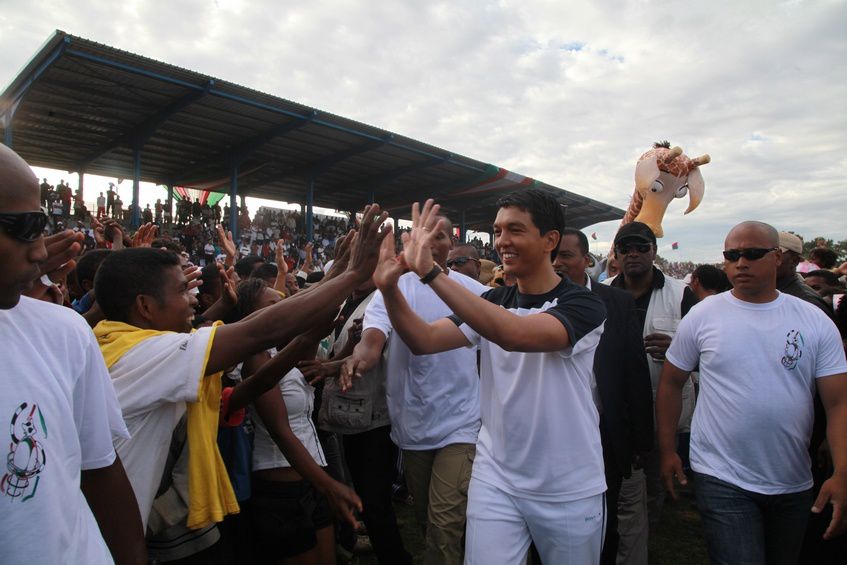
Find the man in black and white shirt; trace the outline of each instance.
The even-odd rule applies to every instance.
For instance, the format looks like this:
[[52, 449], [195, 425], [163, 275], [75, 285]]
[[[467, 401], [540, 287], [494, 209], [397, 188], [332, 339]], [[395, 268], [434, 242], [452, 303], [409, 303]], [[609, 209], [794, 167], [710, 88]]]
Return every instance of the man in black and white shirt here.
[[[534, 540], [544, 563], [598, 563], [603, 536], [605, 483], [597, 411], [592, 398], [592, 367], [606, 312], [601, 300], [588, 290], [558, 276], [550, 263], [557, 250], [564, 219], [559, 203], [541, 190], [526, 190], [503, 197], [494, 225], [495, 246], [508, 272], [517, 278], [517, 286], [492, 289], [480, 298], [444, 274], [432, 259], [431, 242], [443, 225], [431, 199], [419, 213], [417, 203], [413, 209], [413, 229], [404, 236], [404, 257], [394, 258], [393, 240], [386, 240], [374, 279], [382, 292], [391, 323], [413, 353], [419, 355], [478, 345], [481, 352], [480, 386], [481, 426], [468, 497], [466, 563], [519, 563]], [[412, 311], [396, 284], [406, 263], [444, 302], [455, 315], [429, 324]]]

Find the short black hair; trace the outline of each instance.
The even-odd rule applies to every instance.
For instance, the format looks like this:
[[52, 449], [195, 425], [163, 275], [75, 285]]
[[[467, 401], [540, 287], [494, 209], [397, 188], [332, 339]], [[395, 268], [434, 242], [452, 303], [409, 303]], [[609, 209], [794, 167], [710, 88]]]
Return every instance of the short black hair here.
[[89, 281], [93, 284], [97, 272], [100, 266], [105, 259], [113, 251], [106, 249], [91, 249], [81, 256], [76, 265], [74, 275], [80, 287], [84, 281]]
[[95, 294], [97, 302], [108, 320], [129, 322], [129, 314], [137, 296], [142, 295], [152, 296], [161, 302], [164, 297], [162, 285], [165, 271], [174, 266], [180, 267], [180, 257], [172, 251], [152, 248], [132, 248], [111, 252], [102, 262], [95, 278]]
[[804, 278], [813, 277], [819, 277], [825, 280], [829, 286], [840, 286], [839, 280], [839, 276], [831, 271], [824, 269], [819, 269], [817, 270], [810, 271], [804, 274]]
[[809, 258], [823, 269], [830, 269], [834, 267], [837, 261], [838, 255], [834, 250], [827, 248], [815, 248], [809, 252]]
[[163, 248], [176, 253], [181, 253], [185, 251], [185, 247], [177, 241], [166, 239], [160, 238], [156, 238], [151, 243], [151, 247], [159, 249]]
[[692, 273], [692, 278], [696, 278], [705, 289], [719, 293], [730, 290], [732, 286], [725, 272], [714, 265], [704, 264], [697, 267]]
[[[560, 237], [565, 227], [565, 218], [560, 203], [550, 194], [539, 189], [528, 189], [515, 191], [500, 198], [497, 203], [497, 208], [514, 207], [529, 213], [530, 217], [542, 236], [551, 231], [557, 231]], [[551, 262], [555, 259], [558, 249], [558, 242], [551, 254]]]
[[241, 279], [245, 279], [250, 276], [256, 263], [264, 263], [264, 261], [259, 255], [248, 255], [236, 262], [234, 266], [235, 271]]
[[255, 268], [250, 274], [248, 278], [275, 279], [278, 275], [278, 267], [271, 263], [263, 263]]
[[579, 242], [580, 251], [586, 256], [589, 252], [589, 245], [587, 237], [581, 230], [574, 228], [569, 228], [565, 227], [562, 231], [561, 237], [563, 238], [567, 235], [573, 235], [578, 238]]
[[243, 319], [254, 311], [257, 301], [267, 287], [269, 288], [263, 279], [259, 278], [250, 278], [239, 283], [236, 289], [237, 301], [235, 307], [228, 312], [223, 321], [228, 324], [234, 323]]

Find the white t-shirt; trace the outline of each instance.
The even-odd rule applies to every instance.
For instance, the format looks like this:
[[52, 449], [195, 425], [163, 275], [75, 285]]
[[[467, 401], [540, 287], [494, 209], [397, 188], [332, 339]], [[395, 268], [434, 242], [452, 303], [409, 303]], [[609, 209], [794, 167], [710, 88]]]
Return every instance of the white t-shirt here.
[[[308, 451], [317, 464], [323, 467], [327, 465], [312, 418], [315, 388], [307, 383], [302, 373], [296, 368], [288, 372], [279, 383], [278, 387], [285, 403], [290, 429]], [[291, 466], [270, 435], [255, 407], [251, 403], [250, 410], [255, 429], [253, 453], [253, 470], [271, 469]]]
[[773, 494], [799, 492], [812, 487], [808, 446], [812, 427], [815, 379], [847, 372], [847, 365], [839, 335], [833, 323], [817, 308], [795, 297], [780, 293], [776, 300], [763, 304], [746, 303], [727, 292], [706, 299], [694, 307], [682, 321], [667, 354], [667, 360], [680, 369], [691, 370], [699, 364], [700, 392], [693, 419], [690, 451], [692, 469], [756, 493]]
[[12, 309], [0, 310], [0, 342], [6, 351], [0, 376], [0, 423], [5, 431], [2, 456], [4, 462], [0, 487], [0, 549], [4, 563], [112, 563], [112, 559], [80, 487], [80, 471], [111, 466], [116, 461], [112, 438], [128, 436], [101, 354], [90, 328], [73, 310], [22, 296], [19, 304]]
[[548, 501], [571, 501], [602, 493], [606, 490], [598, 413], [592, 397], [593, 363], [595, 351], [603, 331], [605, 308], [601, 300], [588, 290], [565, 279], [553, 289], [544, 295], [524, 295], [519, 293], [516, 286], [495, 288], [482, 296], [521, 317], [544, 312], [557, 318], [567, 330], [572, 346], [559, 351], [542, 353], [509, 352], [483, 338], [473, 329], [456, 318], [452, 317], [469, 341], [481, 347], [481, 426], [472, 476], [519, 498]]
[[[480, 425], [479, 390], [479, 379], [475, 349], [463, 348], [431, 355], [415, 356], [393, 330], [381, 292], [377, 291], [365, 313], [363, 331], [374, 327], [388, 337], [387, 374], [386, 392], [392, 427], [391, 438], [401, 449], [418, 450], [437, 449], [453, 443], [476, 443]], [[428, 323], [450, 316], [451, 311], [429, 286], [422, 284], [415, 273], [406, 273], [399, 279], [398, 287], [413, 311]], [[449, 277], [479, 296], [490, 289], [471, 278], [456, 272], [450, 272]]]
[[204, 327], [191, 334], [169, 332], [144, 340], [125, 353], [109, 370], [126, 423], [133, 438], [116, 442], [115, 446], [120, 456], [137, 499], [145, 532], [148, 517], [163, 473], [174, 428], [186, 410], [185, 402], [196, 402], [198, 398], [200, 379], [204, 378], [208, 354], [215, 327]]

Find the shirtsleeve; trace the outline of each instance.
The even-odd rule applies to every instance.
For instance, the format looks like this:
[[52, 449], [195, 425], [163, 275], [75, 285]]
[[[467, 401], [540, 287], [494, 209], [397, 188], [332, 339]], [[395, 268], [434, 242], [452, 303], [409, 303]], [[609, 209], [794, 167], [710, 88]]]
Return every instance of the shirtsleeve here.
[[392, 327], [390, 320], [381, 291], [377, 290], [370, 302], [367, 306], [365, 312], [362, 327], [363, 331], [372, 328], [381, 331], [387, 338], [390, 334]]
[[563, 324], [569, 336], [570, 348], [575, 352], [579, 350], [578, 345], [581, 339], [603, 325], [606, 315], [605, 305], [598, 297], [589, 291], [565, 295], [559, 299], [557, 304], [543, 312], [553, 316]]
[[819, 311], [820, 327], [821, 341], [819, 350], [815, 358], [814, 378], [818, 378], [847, 373], [847, 363], [842, 341], [838, 332], [837, 328], [832, 321]]
[[118, 401], [102, 356], [93, 334], [89, 331], [84, 353], [82, 366], [73, 390], [73, 414], [81, 449], [81, 469], [86, 470], [107, 467], [114, 463], [116, 457], [112, 439], [129, 439], [130, 435], [123, 419]]
[[700, 354], [699, 347], [696, 338], [696, 323], [697, 316], [695, 310], [681, 320], [678, 326], [677, 331], [672, 340], [669, 348], [666, 353], [666, 359], [675, 366], [684, 371], [693, 371], [698, 366]]

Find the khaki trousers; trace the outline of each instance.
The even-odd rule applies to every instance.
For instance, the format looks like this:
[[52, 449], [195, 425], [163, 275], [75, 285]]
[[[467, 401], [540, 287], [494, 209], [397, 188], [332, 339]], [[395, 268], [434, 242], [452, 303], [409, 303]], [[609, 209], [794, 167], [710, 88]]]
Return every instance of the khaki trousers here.
[[445, 446], [439, 449], [419, 451], [403, 450], [407, 486], [414, 499], [415, 511], [418, 520], [425, 532], [426, 546], [423, 561], [425, 565], [441, 565], [462, 564], [464, 555], [463, 538], [465, 532], [467, 496], [475, 450], [475, 444], [458, 443]]

